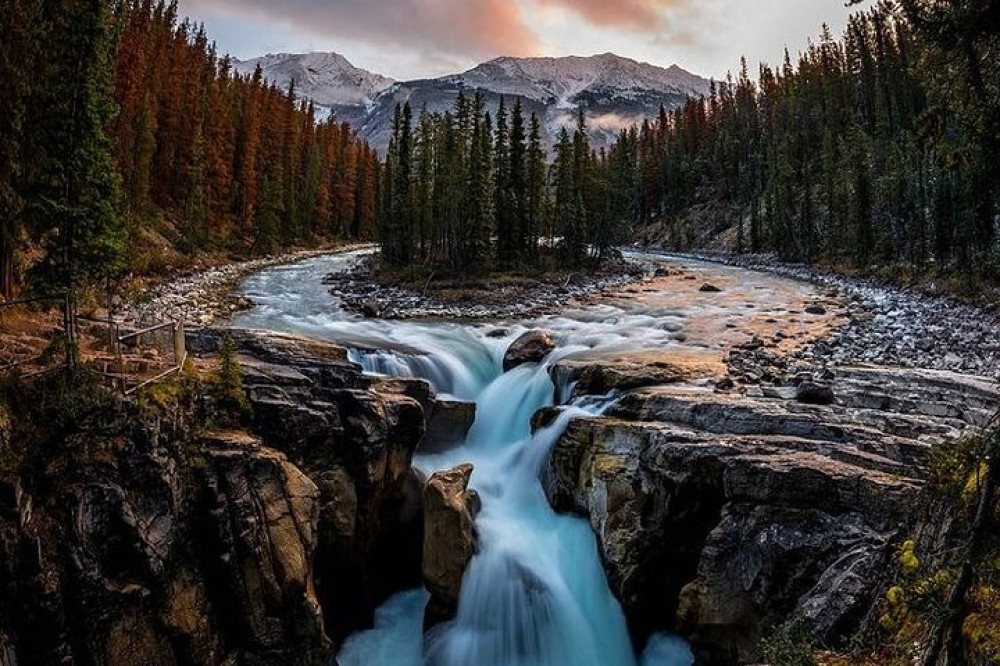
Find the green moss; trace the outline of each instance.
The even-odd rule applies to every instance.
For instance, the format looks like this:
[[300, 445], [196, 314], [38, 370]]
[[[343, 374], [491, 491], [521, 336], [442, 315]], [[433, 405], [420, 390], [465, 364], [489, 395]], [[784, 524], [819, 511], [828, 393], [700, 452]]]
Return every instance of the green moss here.
[[985, 440], [980, 436], [971, 436], [938, 444], [931, 449], [929, 460], [928, 478], [935, 492], [949, 500], [961, 502], [962, 506], [971, 507], [975, 500], [975, 492], [969, 493], [970, 483], [974, 489], [978, 488], [978, 473], [982, 469]]
[[816, 649], [816, 639], [812, 629], [804, 620], [797, 619], [777, 627], [761, 641], [760, 650], [767, 663], [771, 666], [819, 666], [813, 654]]

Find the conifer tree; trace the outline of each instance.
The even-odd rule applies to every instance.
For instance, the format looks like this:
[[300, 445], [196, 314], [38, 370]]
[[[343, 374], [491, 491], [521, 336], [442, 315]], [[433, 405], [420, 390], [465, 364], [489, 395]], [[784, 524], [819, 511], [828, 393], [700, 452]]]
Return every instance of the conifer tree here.
[[44, 245], [45, 257], [32, 271], [36, 288], [47, 291], [71, 291], [83, 284], [116, 273], [124, 268], [125, 232], [119, 214], [119, 181], [112, 156], [112, 145], [106, 132], [114, 113], [111, 91], [112, 61], [107, 3], [90, 0], [44, 1], [43, 18], [51, 32], [47, 41], [53, 48], [45, 62], [45, 85], [39, 89], [32, 136], [33, 168], [30, 178], [31, 214]]

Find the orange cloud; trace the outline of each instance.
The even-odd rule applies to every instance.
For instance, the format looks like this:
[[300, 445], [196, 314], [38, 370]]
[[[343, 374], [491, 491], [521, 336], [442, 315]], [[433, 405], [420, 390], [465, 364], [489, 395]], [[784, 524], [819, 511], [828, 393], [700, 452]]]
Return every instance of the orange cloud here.
[[534, 55], [540, 48], [540, 40], [528, 25], [518, 4], [509, 0], [287, 0], [277, 3], [272, 0], [181, 0], [181, 11], [211, 12], [216, 14], [251, 15], [261, 19], [275, 20], [312, 33], [356, 39], [377, 44], [384, 43], [428, 54], [486, 58], [502, 55]]
[[659, 29], [665, 21], [667, 9], [688, 9], [692, 6], [689, 0], [537, 0], [540, 6], [557, 7], [569, 10], [577, 14], [589, 23], [601, 27], [626, 27], [653, 30]]

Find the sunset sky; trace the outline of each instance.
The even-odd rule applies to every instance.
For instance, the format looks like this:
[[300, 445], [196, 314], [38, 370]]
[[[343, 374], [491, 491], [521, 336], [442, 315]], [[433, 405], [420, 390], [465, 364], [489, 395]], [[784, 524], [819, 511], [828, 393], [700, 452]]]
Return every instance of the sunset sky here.
[[849, 13], [840, 0], [179, 0], [181, 13], [204, 23], [222, 51], [243, 59], [270, 52], [337, 51], [359, 66], [398, 79], [422, 78], [463, 71], [485, 60], [502, 55], [587, 55], [611, 52], [664, 66], [676, 64], [701, 75], [721, 78], [745, 54], [751, 62], [778, 62], [786, 45], [795, 53], [827, 23], [839, 34]]

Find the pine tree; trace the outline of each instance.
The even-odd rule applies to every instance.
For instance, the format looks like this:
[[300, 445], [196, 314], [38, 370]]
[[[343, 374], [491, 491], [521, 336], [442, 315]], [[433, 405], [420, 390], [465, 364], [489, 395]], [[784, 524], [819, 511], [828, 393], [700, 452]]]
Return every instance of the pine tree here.
[[547, 189], [545, 156], [541, 143], [541, 131], [540, 122], [536, 113], [531, 113], [526, 170], [524, 227], [523, 234], [529, 260], [536, 263], [539, 255], [539, 243], [542, 236], [552, 237], [551, 229], [546, 228], [547, 210]]
[[[512, 261], [523, 262], [530, 254], [530, 234], [527, 209], [528, 202], [527, 163], [528, 157], [523, 112], [521, 98], [517, 97], [512, 112], [508, 155], [509, 165], [507, 172], [507, 207], [512, 239]], [[499, 200], [496, 205], [500, 205]]]
[[106, 133], [114, 111], [111, 95], [111, 51], [107, 3], [88, 0], [53, 1], [43, 3], [43, 17], [51, 31], [48, 42], [53, 47], [45, 63], [45, 85], [39, 89], [32, 146], [36, 168], [31, 175], [32, 216], [44, 242], [45, 256], [32, 272], [36, 288], [47, 291], [74, 290], [90, 281], [99, 280], [124, 268], [125, 233], [118, 211], [120, 198], [119, 181], [112, 156], [112, 145]]
[[36, 34], [40, 27], [40, 2], [36, 0], [14, 0], [0, 15], [0, 99], [5, 100], [0, 106], [0, 298], [13, 297], [19, 281], [19, 255], [25, 230], [24, 226], [23, 175], [25, 117], [28, 111], [30, 91], [30, 73], [38, 43]]
[[493, 153], [494, 155], [494, 189], [495, 223], [497, 234], [497, 261], [502, 268], [510, 268], [514, 261], [516, 252], [516, 221], [513, 215], [510, 176], [510, 154], [508, 118], [505, 100], [501, 95], [497, 116]]

